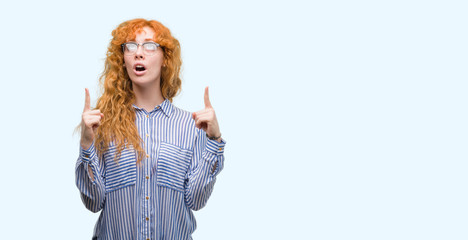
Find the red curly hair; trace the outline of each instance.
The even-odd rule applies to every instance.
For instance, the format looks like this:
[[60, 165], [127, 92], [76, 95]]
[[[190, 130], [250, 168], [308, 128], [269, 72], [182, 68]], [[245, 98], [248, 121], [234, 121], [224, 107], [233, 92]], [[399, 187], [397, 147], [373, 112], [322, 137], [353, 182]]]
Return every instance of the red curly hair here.
[[164, 53], [164, 63], [165, 67], [162, 68], [160, 85], [162, 97], [171, 101], [180, 92], [181, 86], [181, 80], [179, 76], [182, 63], [181, 56], [180, 45], [178, 40], [172, 36], [170, 30], [159, 22], [154, 20], [134, 19], [122, 23], [115, 29], [111, 32], [113, 37], [108, 47], [104, 70], [100, 78], [101, 89], [103, 92], [102, 96], [98, 99], [96, 108], [100, 110], [104, 115], [101, 124], [98, 128], [95, 143], [100, 157], [106, 151], [112, 141], [117, 147], [116, 161], [123, 149], [132, 146], [137, 152], [138, 164], [144, 157], [143, 142], [139, 135], [135, 122], [135, 113], [132, 105], [135, 100], [132, 84], [125, 67], [123, 65], [124, 62], [121, 44], [135, 39], [136, 35], [145, 27], [151, 28], [155, 33], [153, 41], [159, 43]]

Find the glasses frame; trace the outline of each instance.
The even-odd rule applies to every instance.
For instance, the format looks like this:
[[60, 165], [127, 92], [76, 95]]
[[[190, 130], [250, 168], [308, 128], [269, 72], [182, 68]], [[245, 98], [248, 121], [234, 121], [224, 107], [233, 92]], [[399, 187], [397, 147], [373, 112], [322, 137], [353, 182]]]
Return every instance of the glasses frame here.
[[[154, 55], [157, 49], [160, 48], [160, 44], [157, 44], [159, 43], [149, 41], [149, 42], [140, 43], [134, 42], [129, 42], [121, 44], [121, 48], [124, 55], [130, 56], [136, 54], [136, 51], [137, 53], [139, 47], [142, 46], [143, 48], [143, 52], [146, 53], [144, 54], [149, 56]], [[129, 44], [136, 44], [137, 46], [137, 48], [135, 52], [130, 54], [126, 54], [125, 51], [126, 45]], [[154, 53], [152, 54], [147, 54], [147, 53], [144, 47], [145, 44], [154, 44], [156, 45], [156, 49]]]

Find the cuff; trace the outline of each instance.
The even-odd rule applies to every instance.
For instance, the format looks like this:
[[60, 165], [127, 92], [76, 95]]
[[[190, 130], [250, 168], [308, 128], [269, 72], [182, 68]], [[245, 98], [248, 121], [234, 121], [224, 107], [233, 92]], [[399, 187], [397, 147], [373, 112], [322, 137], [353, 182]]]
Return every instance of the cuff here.
[[[93, 142], [90, 147], [87, 150], [83, 149], [80, 145], [80, 157], [84, 168], [87, 173], [89, 180], [93, 185], [96, 184], [96, 179], [98, 179], [99, 172], [99, 168], [96, 161], [93, 162], [93, 159], [97, 159], [96, 155], [97, 157], [96, 150]], [[89, 171], [91, 170], [95, 179], [91, 178], [90, 172]], [[91, 169], [88, 168], [90, 167]]]
[[206, 150], [209, 152], [219, 156], [219, 155], [223, 155], [226, 142], [225, 143], [224, 139], [221, 139], [221, 143], [217, 142], [216, 140], [212, 140], [208, 139], [207, 141]]
[[91, 161], [96, 155], [96, 152], [95, 147], [93, 142], [90, 147], [87, 150], [83, 149], [80, 145], [80, 156], [83, 161], [83, 162], [87, 163]]

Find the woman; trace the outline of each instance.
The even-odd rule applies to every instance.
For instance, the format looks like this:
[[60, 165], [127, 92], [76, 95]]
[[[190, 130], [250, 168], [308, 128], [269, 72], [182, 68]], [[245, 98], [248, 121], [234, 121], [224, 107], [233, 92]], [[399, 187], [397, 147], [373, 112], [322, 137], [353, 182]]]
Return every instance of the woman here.
[[112, 33], [113, 38], [110, 43], [101, 82], [104, 92], [98, 100], [96, 109], [91, 110], [89, 93], [87, 89], [81, 127], [80, 155], [76, 167], [76, 183], [85, 207], [94, 212], [102, 211], [95, 227], [93, 239], [189, 239], [197, 226], [192, 211], [201, 209], [206, 203], [213, 189], [216, 177], [223, 168], [225, 143], [222, 139], [215, 113], [209, 101], [208, 88], [205, 89], [205, 109], [191, 114], [172, 105], [172, 99], [180, 91], [181, 83], [179, 76], [181, 60], [179, 43], [165, 26], [155, 20], [134, 19], [120, 24]]

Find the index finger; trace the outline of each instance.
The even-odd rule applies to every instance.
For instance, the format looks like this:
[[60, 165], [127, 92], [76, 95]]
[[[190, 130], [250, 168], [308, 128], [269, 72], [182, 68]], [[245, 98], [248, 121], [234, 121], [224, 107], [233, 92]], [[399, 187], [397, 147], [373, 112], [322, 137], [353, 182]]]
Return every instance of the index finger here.
[[86, 87], [85, 90], [85, 102], [84, 111], [90, 110], [90, 98], [89, 91]]
[[211, 103], [209, 99], [209, 91], [207, 86], [205, 89], [204, 99], [205, 107], [207, 108], [211, 108], [211, 106], [212, 108]]

